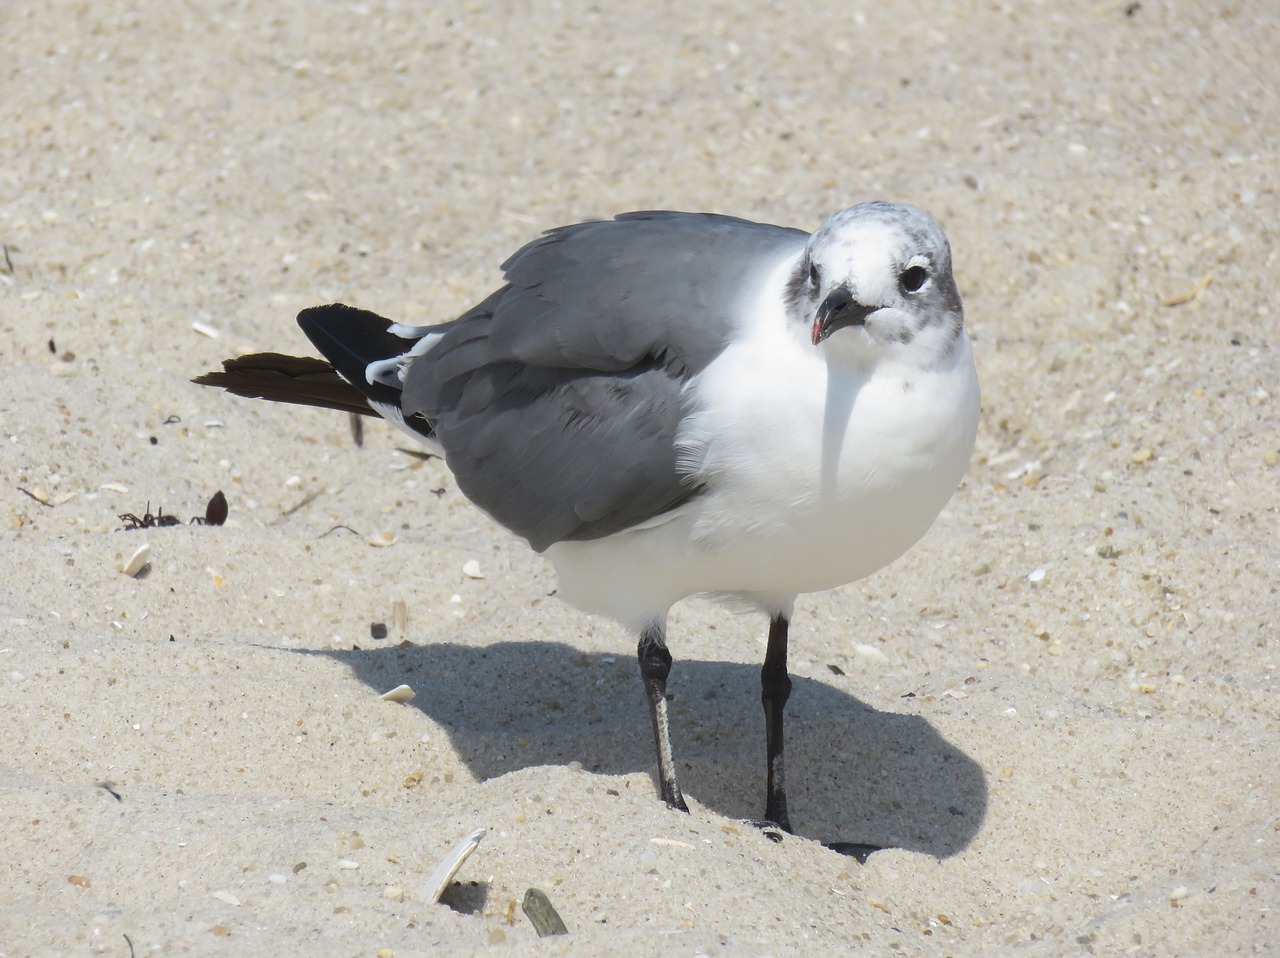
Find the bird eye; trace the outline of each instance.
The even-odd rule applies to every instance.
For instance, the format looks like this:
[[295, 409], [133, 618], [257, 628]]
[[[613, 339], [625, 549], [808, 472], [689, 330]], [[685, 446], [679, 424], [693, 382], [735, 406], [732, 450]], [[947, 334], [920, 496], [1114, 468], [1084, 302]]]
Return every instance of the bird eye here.
[[816, 288], [820, 285], [819, 280], [819, 273], [817, 265], [815, 263], [811, 263], [809, 269], [809, 280], [811, 285]]
[[928, 279], [928, 272], [924, 267], [917, 265], [908, 268], [902, 272], [899, 278], [901, 287], [905, 292], [912, 293], [919, 291]]

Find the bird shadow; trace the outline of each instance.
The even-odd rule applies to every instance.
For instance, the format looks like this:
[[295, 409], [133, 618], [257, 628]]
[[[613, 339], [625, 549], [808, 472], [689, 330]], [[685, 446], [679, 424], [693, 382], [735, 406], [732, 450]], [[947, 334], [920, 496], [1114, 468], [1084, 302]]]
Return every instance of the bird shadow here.
[[[473, 646], [445, 643], [369, 649], [308, 651], [345, 663], [362, 682], [380, 692], [405, 682], [417, 692], [412, 703], [447, 732], [459, 757], [477, 779], [484, 780], [527, 767], [578, 763], [589, 772], [617, 775], [655, 769], [652, 731], [634, 656], [585, 652], [557, 642], [525, 641]], [[791, 817], [798, 833], [826, 842], [841, 841], [907, 849], [945, 858], [964, 850], [977, 833], [985, 816], [988, 790], [982, 769], [919, 716], [877, 710], [828, 683], [796, 676], [787, 710], [787, 781]], [[737, 819], [759, 818], [764, 798], [764, 730], [758, 666], [716, 661], [677, 660], [671, 674], [672, 733], [683, 791], [713, 811]]]

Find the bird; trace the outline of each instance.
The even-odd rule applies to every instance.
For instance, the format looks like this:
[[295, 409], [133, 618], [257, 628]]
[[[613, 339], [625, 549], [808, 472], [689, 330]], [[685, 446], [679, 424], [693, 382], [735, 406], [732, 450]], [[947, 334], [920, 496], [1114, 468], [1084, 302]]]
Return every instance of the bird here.
[[791, 833], [784, 760], [784, 710], [793, 687], [787, 670], [788, 636], [797, 597], [860, 581], [898, 558], [924, 536], [963, 479], [976, 437], [981, 399], [947, 236], [931, 214], [904, 203], [871, 200], [833, 213], [813, 233], [720, 214], [646, 210], [547, 230], [502, 263], [503, 284], [452, 321], [412, 327], [339, 303], [303, 309], [297, 322], [324, 359], [267, 353], [236, 357], [193, 381], [242, 396], [384, 417], [442, 456], [467, 499], [554, 564], [561, 597], [584, 611], [610, 616], [633, 634], [657, 755], [657, 790], [668, 807], [689, 811], [676, 774], [668, 708], [668, 611], [683, 598], [702, 593], [765, 614], [769, 625], [761, 678], [766, 764], [762, 825]]

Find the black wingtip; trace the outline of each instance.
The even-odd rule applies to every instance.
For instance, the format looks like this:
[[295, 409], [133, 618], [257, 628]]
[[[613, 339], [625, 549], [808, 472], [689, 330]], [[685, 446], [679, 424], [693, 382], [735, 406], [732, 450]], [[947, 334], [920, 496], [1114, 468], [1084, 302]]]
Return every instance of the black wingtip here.
[[411, 345], [404, 339], [387, 331], [392, 321], [370, 311], [337, 303], [305, 309], [298, 314], [297, 323], [315, 346], [344, 378], [373, 401], [399, 406], [399, 391], [379, 383], [369, 383], [366, 378], [366, 368], [370, 363], [400, 355]]

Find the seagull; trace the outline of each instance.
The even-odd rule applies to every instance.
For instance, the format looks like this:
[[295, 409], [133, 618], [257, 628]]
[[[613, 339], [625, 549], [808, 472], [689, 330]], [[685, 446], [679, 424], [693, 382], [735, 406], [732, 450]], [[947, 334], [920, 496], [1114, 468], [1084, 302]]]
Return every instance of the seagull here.
[[945, 233], [928, 213], [907, 204], [869, 201], [834, 213], [812, 233], [717, 214], [648, 211], [552, 229], [518, 250], [502, 266], [505, 284], [450, 323], [410, 327], [341, 303], [305, 309], [297, 321], [325, 360], [264, 353], [231, 359], [195, 381], [243, 396], [385, 417], [442, 456], [466, 498], [553, 563], [564, 599], [583, 610], [608, 615], [638, 636], [637, 656], [656, 743], [659, 793], [669, 807], [689, 811], [677, 779], [668, 712], [667, 614], [675, 602], [702, 593], [766, 614], [770, 623], [760, 682], [767, 744], [764, 825], [790, 833], [784, 770], [784, 709], [792, 689], [787, 667], [788, 633], [797, 597], [858, 581], [897, 559], [925, 534], [960, 483], [976, 439], [979, 387]]

